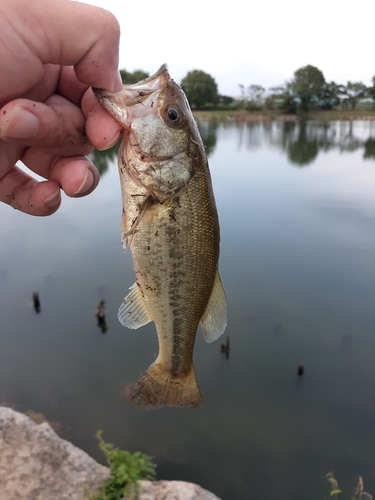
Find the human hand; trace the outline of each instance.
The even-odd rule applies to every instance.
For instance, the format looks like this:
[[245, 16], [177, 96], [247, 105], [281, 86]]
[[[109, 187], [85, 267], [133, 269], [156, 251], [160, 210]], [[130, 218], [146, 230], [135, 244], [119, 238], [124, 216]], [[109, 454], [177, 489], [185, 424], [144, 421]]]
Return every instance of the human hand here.
[[[90, 160], [85, 156], [95, 147], [104, 149], [114, 144], [120, 135], [119, 127], [97, 102], [90, 86], [116, 91], [121, 90], [121, 81], [118, 72], [119, 25], [113, 15], [103, 9], [67, 0], [39, 0], [33, 3], [26, 0], [0, 0], [0, 200], [26, 213], [33, 215], [49, 215], [55, 212], [61, 203], [60, 188], [69, 196], [77, 197], [89, 194], [99, 183], [99, 174]], [[39, 182], [15, 165], [18, 160], [22, 161], [29, 169], [47, 180]]]

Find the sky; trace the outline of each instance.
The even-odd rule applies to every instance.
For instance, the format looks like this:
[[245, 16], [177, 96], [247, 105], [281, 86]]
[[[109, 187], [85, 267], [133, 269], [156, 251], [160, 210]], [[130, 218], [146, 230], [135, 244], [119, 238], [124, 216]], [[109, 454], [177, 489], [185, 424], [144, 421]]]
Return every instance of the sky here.
[[130, 71], [141, 69], [152, 74], [164, 63], [168, 64], [172, 78], [178, 82], [191, 70], [200, 69], [210, 74], [215, 79], [220, 94], [240, 96], [239, 83], [244, 85], [259, 84], [266, 88], [284, 83], [292, 78], [295, 70], [308, 64], [318, 67], [323, 73], [326, 80], [344, 84], [348, 81], [360, 81], [369, 86], [375, 73], [375, 40], [374, 36], [375, 0], [357, 0], [355, 4], [334, 0], [260, 0], [256, 1], [232, 0], [225, 2], [206, 0], [188, 0], [184, 2], [164, 0], [85, 0], [85, 2], [108, 9], [118, 18], [121, 27], [120, 68]]

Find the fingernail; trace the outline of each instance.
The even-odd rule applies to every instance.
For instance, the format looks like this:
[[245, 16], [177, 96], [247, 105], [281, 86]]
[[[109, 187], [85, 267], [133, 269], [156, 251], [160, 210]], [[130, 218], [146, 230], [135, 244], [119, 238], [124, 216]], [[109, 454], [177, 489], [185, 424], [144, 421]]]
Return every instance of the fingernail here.
[[60, 189], [58, 189], [53, 195], [46, 199], [45, 198], [45, 203], [48, 207], [53, 208], [60, 204], [61, 199], [60, 198]]
[[39, 130], [40, 124], [38, 119], [35, 115], [21, 107], [16, 107], [10, 111], [5, 121], [1, 131], [2, 138], [7, 139], [29, 140], [36, 136]]
[[115, 145], [118, 142], [119, 138], [119, 133], [115, 135], [112, 140], [111, 140], [104, 146], [100, 148], [96, 148], [100, 151], [104, 151], [109, 149]]
[[93, 187], [94, 181], [94, 176], [91, 170], [87, 168], [86, 172], [85, 177], [82, 183], [79, 188], [74, 194], [74, 195], [83, 194], [88, 191]]

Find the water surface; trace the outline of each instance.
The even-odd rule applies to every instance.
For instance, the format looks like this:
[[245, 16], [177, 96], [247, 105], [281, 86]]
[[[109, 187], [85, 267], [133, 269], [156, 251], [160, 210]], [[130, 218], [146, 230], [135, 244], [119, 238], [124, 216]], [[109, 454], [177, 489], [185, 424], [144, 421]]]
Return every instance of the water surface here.
[[[155, 458], [159, 479], [178, 479], [196, 482], [224, 499], [243, 498], [314, 500], [330, 496], [325, 474], [333, 469], [342, 489], [352, 494], [358, 474], [364, 477], [365, 491], [375, 492], [375, 122], [344, 122], [320, 123], [268, 122], [241, 124], [200, 123], [209, 158], [221, 226], [220, 270], [228, 300], [231, 353], [227, 361], [220, 351], [221, 340], [207, 346], [199, 330], [193, 359], [204, 400], [203, 409], [142, 411], [130, 405], [125, 396], [128, 388], [157, 356], [157, 339], [152, 323], [136, 331], [123, 328], [117, 321], [117, 309], [134, 280], [130, 253], [121, 249], [119, 227], [121, 210], [120, 189], [114, 156], [108, 163], [101, 157], [102, 182], [94, 194], [82, 199], [65, 199], [59, 212], [48, 218], [31, 218], [2, 205], [0, 209], [0, 401], [8, 401], [21, 409], [32, 408], [70, 429], [69, 439], [102, 462], [94, 436], [97, 429], [103, 429], [105, 439], [131, 451], [142, 450]], [[107, 333], [103, 334], [96, 324], [95, 309], [99, 300], [106, 300]], [[41, 314], [35, 313], [31, 301], [34, 290], [40, 292]], [[303, 377], [296, 376], [299, 362], [306, 368]]]

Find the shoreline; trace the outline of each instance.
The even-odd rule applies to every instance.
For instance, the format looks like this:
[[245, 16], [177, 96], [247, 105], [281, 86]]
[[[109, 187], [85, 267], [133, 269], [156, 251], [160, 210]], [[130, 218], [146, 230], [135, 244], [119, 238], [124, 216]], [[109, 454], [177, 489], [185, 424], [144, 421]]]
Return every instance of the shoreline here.
[[257, 111], [235, 110], [222, 110], [194, 110], [193, 115], [196, 121], [209, 121], [226, 122], [228, 121], [241, 123], [246, 122], [260, 122], [277, 120], [282, 121], [297, 121], [304, 120], [327, 121], [355, 121], [360, 120], [375, 121], [375, 110], [362, 109], [356, 110], [323, 110], [313, 111], [307, 114], [301, 115], [291, 115], [285, 114], [278, 110], [261, 110]]
[[[104, 481], [112, 474], [109, 468], [98, 463], [84, 451], [65, 439], [60, 438], [47, 421], [40, 421], [46, 418], [40, 413], [32, 412], [32, 418], [9, 407], [0, 406], [0, 500], [87, 500], [96, 498]], [[137, 500], [156, 500], [164, 498], [173, 498], [177, 500], [221, 500], [215, 494], [194, 483], [177, 480], [157, 480], [153, 481], [139, 480], [140, 489]]]

